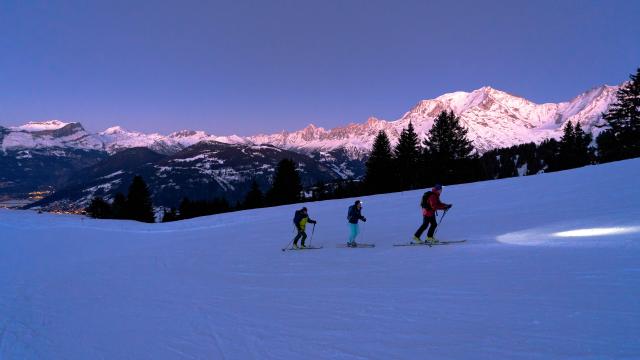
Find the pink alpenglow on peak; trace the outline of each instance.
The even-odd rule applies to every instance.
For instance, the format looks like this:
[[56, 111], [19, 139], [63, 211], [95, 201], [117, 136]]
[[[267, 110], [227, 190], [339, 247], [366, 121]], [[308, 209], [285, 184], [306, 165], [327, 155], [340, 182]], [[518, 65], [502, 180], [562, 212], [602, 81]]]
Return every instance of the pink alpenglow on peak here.
[[[369, 151], [378, 132], [385, 131], [394, 145], [397, 141], [402, 130], [411, 122], [421, 138], [425, 137], [437, 116], [443, 111], [453, 111], [468, 130], [468, 136], [480, 153], [493, 149], [531, 142], [539, 143], [547, 138], [559, 138], [566, 123], [580, 124], [586, 132], [598, 135], [603, 125], [602, 115], [615, 100], [618, 87], [603, 85], [589, 90], [566, 102], [537, 104], [521, 97], [487, 86], [469, 92], [461, 91], [444, 94], [433, 99], [421, 100], [397, 120], [389, 121], [372, 117], [361, 123], [353, 123], [329, 129], [311, 124], [300, 130], [250, 136], [215, 136], [202, 131], [185, 130], [175, 132], [167, 136], [155, 133], [149, 134], [126, 130], [117, 125], [93, 136], [104, 144], [102, 148], [110, 152], [132, 147], [146, 147], [165, 153], [171, 153], [203, 141], [212, 141], [230, 144], [264, 144], [304, 153], [345, 149], [351, 158], [360, 158]], [[1, 148], [16, 147], [28, 148], [33, 144], [42, 144], [32, 139], [30, 133], [36, 136], [38, 131], [59, 129], [69, 124], [56, 120], [42, 122], [32, 122], [10, 130], [22, 132], [20, 136], [6, 136]], [[55, 144], [55, 139], [49, 139], [53, 146], [85, 146], [86, 142]], [[88, 146], [96, 148], [92, 141]]]
[[13, 128], [17, 130], [22, 130], [32, 132], [42, 131], [49, 130], [56, 130], [62, 128], [70, 123], [63, 122], [58, 120], [50, 120], [48, 121], [43, 121], [39, 122], [37, 121], [29, 122], [26, 124]]

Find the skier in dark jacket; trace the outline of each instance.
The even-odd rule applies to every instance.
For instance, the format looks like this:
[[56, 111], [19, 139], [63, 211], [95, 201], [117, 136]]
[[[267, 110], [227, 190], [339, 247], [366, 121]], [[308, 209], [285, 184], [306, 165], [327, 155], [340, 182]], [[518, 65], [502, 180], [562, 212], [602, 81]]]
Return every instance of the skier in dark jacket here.
[[355, 239], [359, 233], [359, 228], [358, 221], [361, 220], [366, 222], [366, 218], [361, 214], [362, 204], [360, 200], [356, 200], [354, 204], [349, 207], [348, 212], [348, 219], [350, 231], [350, 235], [346, 246], [353, 247], [357, 246]]
[[439, 242], [433, 237], [437, 226], [436, 215], [437, 210], [449, 210], [453, 205], [440, 202], [440, 197], [442, 190], [442, 186], [438, 184], [432, 188], [431, 192], [427, 192], [423, 197], [422, 204], [423, 223], [416, 231], [413, 238], [413, 242], [420, 244], [425, 243], [420, 238], [423, 232], [429, 227], [427, 234], [427, 240], [432, 244]]
[[305, 231], [307, 223], [316, 224], [317, 221], [310, 219], [308, 215], [307, 208], [303, 207], [302, 209], [296, 211], [293, 221], [295, 226], [297, 230], [297, 234], [293, 241], [293, 248], [299, 248], [297, 243], [301, 238], [301, 248], [305, 248], [305, 242], [307, 235]]

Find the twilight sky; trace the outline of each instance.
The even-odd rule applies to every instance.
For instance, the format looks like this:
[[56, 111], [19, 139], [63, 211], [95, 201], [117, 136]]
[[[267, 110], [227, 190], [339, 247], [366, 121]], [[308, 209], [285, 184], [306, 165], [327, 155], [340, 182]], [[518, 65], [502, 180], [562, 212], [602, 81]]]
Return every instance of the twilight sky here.
[[249, 134], [299, 129], [311, 122], [328, 128], [352, 122], [362, 122], [370, 115], [389, 120], [397, 119], [419, 100], [458, 90], [468, 91], [487, 85], [539, 102], [565, 101], [596, 85], [621, 83], [640, 65], [640, 1], [484, 1], [270, 0], [266, 1], [60, 0], [1, 0], [0, 5], [0, 125], [11, 126], [35, 120], [57, 119], [80, 122], [94, 132], [116, 124], [132, 130], [166, 133], [182, 129], [201, 129], [216, 134]]

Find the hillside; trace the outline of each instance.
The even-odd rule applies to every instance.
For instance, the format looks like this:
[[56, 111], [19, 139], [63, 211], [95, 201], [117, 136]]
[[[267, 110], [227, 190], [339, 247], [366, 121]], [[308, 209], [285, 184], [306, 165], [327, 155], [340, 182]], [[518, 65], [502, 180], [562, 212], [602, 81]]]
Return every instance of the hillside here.
[[[470, 92], [459, 91], [420, 101], [396, 121], [386, 121], [371, 117], [367, 121], [326, 129], [311, 124], [301, 130], [248, 136], [215, 136], [202, 131], [184, 130], [165, 135], [154, 133], [147, 134], [114, 126], [97, 133], [88, 132], [79, 122], [69, 123], [57, 120], [30, 123], [15, 127], [0, 127], [0, 163], [9, 170], [0, 174], [0, 200], [19, 200], [24, 203], [33, 203], [32, 193], [62, 192], [59, 196], [47, 200], [47, 204], [57, 202], [50, 209], [78, 210], [75, 205], [85, 203], [88, 195], [96, 193], [95, 189], [113, 189], [126, 183], [126, 179], [115, 179], [105, 182], [95, 178], [87, 180], [83, 188], [84, 194], [69, 194], [79, 170], [96, 164], [109, 156], [126, 150], [144, 147], [164, 155], [173, 156], [202, 143], [224, 144], [230, 149], [255, 146], [268, 146], [288, 151], [292, 157], [303, 159], [302, 163], [321, 169], [325, 168], [333, 174], [326, 176], [327, 170], [312, 171], [311, 184], [334, 178], [343, 179], [359, 179], [364, 176], [366, 159], [378, 132], [384, 130], [394, 145], [402, 130], [411, 122], [422, 140], [430, 130], [437, 115], [443, 111], [454, 111], [468, 131], [468, 137], [481, 154], [492, 149], [532, 142], [538, 143], [547, 138], [559, 138], [566, 123], [580, 124], [586, 132], [596, 135], [602, 130], [602, 114], [615, 99], [616, 86], [603, 85], [589, 90], [568, 101], [557, 103], [536, 104], [524, 98], [486, 86]], [[176, 197], [209, 195], [224, 196], [233, 201], [242, 197], [247, 183], [227, 186], [226, 174], [248, 173], [243, 167], [224, 166], [224, 174], [211, 179], [198, 179], [199, 184], [211, 182], [212, 186], [193, 186], [183, 180], [192, 174], [202, 175], [197, 162], [191, 162], [192, 167], [185, 163], [183, 174], [166, 177], [174, 182], [161, 182], [153, 190], [158, 193], [169, 187], [190, 188], [190, 192], [173, 196], [158, 196], [165, 205], [176, 206]], [[282, 151], [267, 151], [259, 165], [269, 164], [281, 158]], [[234, 158], [217, 156], [228, 165], [236, 163]], [[113, 171], [125, 173], [128, 169], [122, 168]], [[155, 176], [153, 170], [146, 168], [148, 174]], [[238, 151], [224, 151], [229, 156]], [[267, 187], [265, 179], [258, 179]]]
[[322, 250], [283, 253], [279, 250], [292, 236], [291, 218], [298, 205], [245, 211], [164, 224], [144, 224], [125, 221], [94, 220], [75, 216], [0, 209], [0, 359], [164, 358], [291, 359], [627, 359], [640, 358], [640, 266], [640, 190], [634, 180], [640, 176], [640, 158], [562, 172], [446, 187], [442, 199], [455, 204], [437, 233], [444, 239], [469, 239], [464, 245], [394, 248], [393, 243], [407, 241], [419, 223], [419, 191], [365, 197], [363, 215], [368, 216], [359, 241], [377, 243], [374, 249], [339, 249], [335, 245], [346, 240], [346, 209], [353, 199], [309, 203], [310, 215], [318, 221], [312, 243], [325, 246]]
[[118, 192], [126, 194], [134, 176], [141, 175], [148, 185], [155, 206], [176, 207], [184, 197], [197, 200], [205, 200], [217, 197], [224, 198], [233, 203], [243, 200], [254, 179], [265, 192], [269, 188], [279, 161], [286, 158], [296, 162], [302, 182], [307, 187], [319, 181], [335, 181], [340, 178], [339, 173], [322, 163], [302, 154], [269, 146], [253, 146], [238, 144], [227, 144], [216, 142], [200, 142], [169, 156], [164, 156], [144, 147], [125, 149], [94, 165], [78, 171], [70, 182], [50, 196], [28, 206], [47, 211], [85, 209], [93, 197], [100, 196], [111, 201]]

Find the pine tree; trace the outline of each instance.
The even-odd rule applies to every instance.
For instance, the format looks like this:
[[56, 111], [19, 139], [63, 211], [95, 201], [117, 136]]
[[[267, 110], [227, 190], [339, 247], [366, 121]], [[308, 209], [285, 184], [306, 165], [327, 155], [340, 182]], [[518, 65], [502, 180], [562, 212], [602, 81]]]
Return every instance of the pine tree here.
[[594, 154], [593, 148], [590, 147], [593, 139], [591, 133], [586, 133], [578, 123], [574, 128], [574, 134], [575, 140], [574, 144], [575, 158], [575, 166], [580, 167], [588, 165], [593, 162]]
[[596, 140], [598, 151], [598, 162], [604, 163], [618, 160], [624, 158], [622, 154], [622, 150], [620, 146], [612, 129], [607, 129], [599, 134]]
[[575, 156], [574, 151], [576, 141], [573, 124], [569, 120], [563, 129], [563, 135], [560, 140], [559, 154], [557, 163], [556, 163], [554, 168], [552, 168], [553, 171], [569, 169], [574, 167], [575, 160], [574, 159]]
[[613, 103], [603, 117], [611, 128], [600, 135], [605, 137], [603, 140], [598, 139], [598, 143], [600, 155], [603, 161], [608, 161], [626, 159], [640, 156], [640, 68], [638, 68], [635, 74], [630, 74], [630, 81], [621, 86], [616, 93], [617, 101]]
[[129, 217], [127, 206], [127, 200], [124, 194], [118, 192], [115, 196], [111, 206], [113, 215], [112, 215], [114, 219], [128, 219]]
[[559, 143], [558, 160], [550, 170], [562, 170], [585, 166], [591, 163], [592, 153], [592, 149], [589, 147], [592, 140], [591, 134], [585, 133], [579, 124], [574, 125], [568, 121], [563, 130], [563, 135]]
[[92, 199], [90, 205], [86, 208], [87, 215], [93, 218], [102, 219], [108, 219], [112, 217], [111, 206], [101, 197], [96, 197]]
[[535, 153], [535, 157], [538, 162], [538, 166], [541, 172], [546, 172], [553, 171], [553, 169], [557, 167], [559, 148], [560, 147], [559, 143], [556, 139], [550, 138], [542, 141], [537, 147]]
[[402, 130], [399, 141], [394, 150], [394, 166], [396, 182], [399, 190], [414, 189], [417, 185], [418, 176], [420, 175], [419, 166], [421, 151], [418, 137], [411, 122], [410, 121], [408, 127]]
[[267, 194], [267, 200], [270, 205], [279, 205], [299, 202], [301, 198], [302, 187], [300, 177], [296, 169], [296, 165], [294, 161], [289, 159], [283, 159], [278, 163], [275, 174], [272, 187]]
[[251, 188], [247, 194], [241, 206], [246, 209], [258, 208], [264, 206], [264, 197], [262, 192], [258, 184], [254, 178], [252, 183]]
[[148, 187], [141, 176], [135, 176], [129, 188], [127, 199], [126, 206], [129, 219], [151, 223], [155, 222], [155, 220], [152, 203]]
[[181, 201], [178, 210], [178, 215], [179, 219], [185, 219], [192, 218], [196, 216], [193, 212], [193, 208], [192, 208], [190, 199], [188, 197], [184, 197]]
[[470, 164], [477, 158], [473, 154], [474, 148], [471, 142], [467, 137], [468, 130], [460, 124], [460, 119], [451, 111], [443, 111], [435, 120], [433, 125], [423, 143], [424, 147], [423, 155], [424, 169], [426, 171], [425, 178], [435, 182], [458, 182], [468, 180], [478, 174], [467, 174], [468, 169], [475, 169], [475, 164]]
[[161, 222], [170, 222], [175, 221], [179, 219], [178, 214], [176, 208], [171, 208], [170, 210], [164, 209], [163, 214], [163, 216]]
[[388, 137], [385, 132], [381, 130], [376, 137], [369, 158], [366, 163], [365, 186], [368, 192], [373, 194], [378, 193], [388, 192], [393, 189], [394, 175], [392, 172], [393, 160], [390, 142]]

